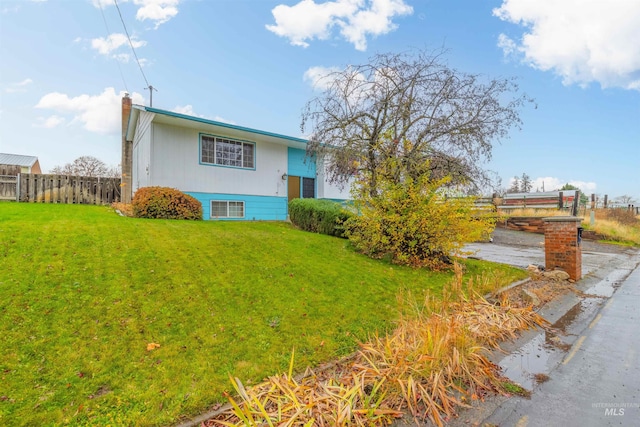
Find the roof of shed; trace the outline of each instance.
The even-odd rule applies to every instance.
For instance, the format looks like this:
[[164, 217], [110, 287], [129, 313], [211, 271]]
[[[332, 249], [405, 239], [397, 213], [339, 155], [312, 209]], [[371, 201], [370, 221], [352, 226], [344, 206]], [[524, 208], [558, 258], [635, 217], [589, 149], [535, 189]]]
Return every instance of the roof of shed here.
[[30, 167], [34, 165], [39, 159], [35, 156], [31, 156], [12, 154], [4, 153], [0, 153], [0, 164], [21, 166]]

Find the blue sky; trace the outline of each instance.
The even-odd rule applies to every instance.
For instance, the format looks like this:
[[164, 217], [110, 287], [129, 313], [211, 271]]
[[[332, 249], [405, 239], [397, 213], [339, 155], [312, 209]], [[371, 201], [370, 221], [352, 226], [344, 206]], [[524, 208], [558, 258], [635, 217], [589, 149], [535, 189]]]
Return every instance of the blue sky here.
[[[301, 136], [300, 115], [304, 104], [314, 96], [312, 71], [363, 63], [377, 52], [401, 52], [411, 48], [448, 49], [447, 60], [452, 68], [493, 77], [517, 77], [522, 91], [535, 99], [538, 106], [522, 109], [523, 127], [494, 145], [493, 158], [485, 167], [497, 172], [506, 188], [514, 175], [528, 174], [539, 189], [552, 190], [568, 181], [588, 192], [613, 197], [627, 194], [640, 201], [640, 2], [634, 0], [360, 0], [118, 0], [118, 4], [148, 83], [159, 90], [153, 94], [154, 107], [293, 136]], [[127, 90], [137, 103], [149, 104], [147, 85], [134, 58], [113, 0], [0, 0], [0, 152], [38, 156], [44, 171], [71, 161], [82, 155], [93, 155], [111, 166], [120, 162], [120, 96]]]

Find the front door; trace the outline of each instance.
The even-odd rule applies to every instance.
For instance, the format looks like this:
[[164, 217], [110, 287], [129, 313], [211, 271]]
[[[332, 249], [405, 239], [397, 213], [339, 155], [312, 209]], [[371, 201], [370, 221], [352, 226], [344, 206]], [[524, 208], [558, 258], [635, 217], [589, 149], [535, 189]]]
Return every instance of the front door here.
[[300, 177], [298, 176], [290, 176], [289, 174], [288, 179], [288, 201], [290, 201], [297, 198], [300, 198]]

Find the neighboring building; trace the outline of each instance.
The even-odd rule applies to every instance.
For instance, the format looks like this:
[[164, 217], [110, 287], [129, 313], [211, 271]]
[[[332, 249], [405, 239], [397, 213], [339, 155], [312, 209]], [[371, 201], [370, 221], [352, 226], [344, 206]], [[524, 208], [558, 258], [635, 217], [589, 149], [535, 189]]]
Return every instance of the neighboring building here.
[[29, 173], [40, 174], [42, 173], [38, 158], [34, 156], [29, 156], [13, 154], [0, 153], [0, 175], [16, 175], [20, 173]]
[[123, 202], [139, 188], [150, 186], [163, 186], [176, 188], [195, 197], [203, 204], [203, 219], [272, 220], [286, 220], [288, 200], [300, 198], [348, 199], [348, 189], [341, 189], [329, 183], [322, 173], [322, 165], [306, 156], [306, 140], [138, 105], [131, 105], [131, 99], [125, 96], [122, 103], [123, 123]]

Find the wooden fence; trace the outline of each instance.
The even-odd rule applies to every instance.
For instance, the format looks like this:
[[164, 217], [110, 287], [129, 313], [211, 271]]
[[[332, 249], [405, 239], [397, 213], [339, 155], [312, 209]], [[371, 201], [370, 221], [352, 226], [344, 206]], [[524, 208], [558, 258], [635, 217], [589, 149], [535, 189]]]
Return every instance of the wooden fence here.
[[16, 191], [17, 185], [17, 177], [14, 175], [0, 175], [0, 200], [11, 200], [15, 201], [17, 195]]
[[17, 189], [18, 201], [23, 202], [50, 203], [79, 204], [109, 204], [120, 201], [120, 178], [107, 178], [72, 176], [44, 174], [19, 174], [17, 182]]
[[573, 208], [574, 200], [579, 200], [579, 192], [570, 190], [568, 191], [557, 191], [530, 193], [507, 193], [502, 198], [502, 203], [498, 205], [498, 209], [506, 210], [522, 208], [543, 209], [560, 209]]
[[0, 164], [0, 175], [15, 176], [17, 176], [21, 171], [21, 167], [16, 165], [12, 165]]

